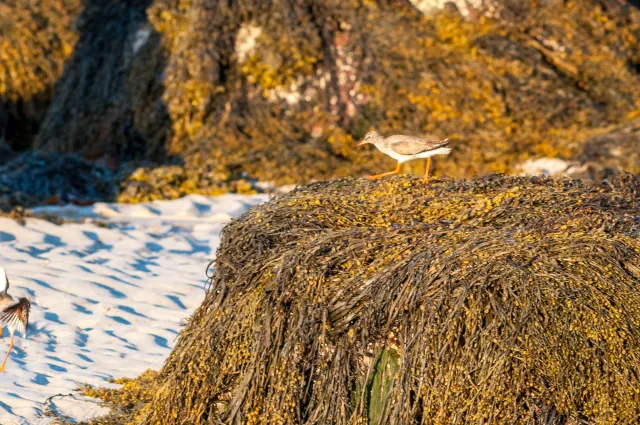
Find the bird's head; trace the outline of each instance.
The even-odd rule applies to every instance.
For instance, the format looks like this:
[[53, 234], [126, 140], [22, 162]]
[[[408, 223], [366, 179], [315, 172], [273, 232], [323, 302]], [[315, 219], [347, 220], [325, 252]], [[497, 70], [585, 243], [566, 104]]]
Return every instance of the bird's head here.
[[369, 131], [365, 136], [362, 141], [357, 144], [356, 147], [371, 143], [374, 143], [378, 140], [382, 138], [380, 134], [376, 131]]

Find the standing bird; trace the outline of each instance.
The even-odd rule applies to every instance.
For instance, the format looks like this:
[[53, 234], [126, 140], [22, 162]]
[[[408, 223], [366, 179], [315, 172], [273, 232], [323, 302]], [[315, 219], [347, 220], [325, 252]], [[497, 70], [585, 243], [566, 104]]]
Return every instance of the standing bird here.
[[365, 144], [373, 144], [380, 151], [398, 161], [397, 168], [393, 171], [371, 176], [364, 176], [372, 181], [390, 175], [399, 173], [401, 164], [410, 160], [427, 158], [427, 165], [424, 182], [429, 184], [429, 172], [431, 164], [431, 156], [438, 155], [448, 155], [452, 149], [445, 147], [449, 145], [449, 139], [440, 140], [434, 139], [424, 139], [411, 136], [399, 135], [395, 135], [385, 138], [375, 131], [370, 131], [365, 136], [363, 140], [355, 146], [361, 146]]
[[2, 334], [2, 327], [8, 327], [11, 337], [9, 349], [0, 368], [1, 372], [5, 373], [5, 364], [14, 345], [14, 334], [17, 329], [24, 338], [28, 324], [30, 305], [30, 301], [24, 297], [19, 298], [16, 303], [12, 296], [8, 294], [9, 282], [5, 269], [0, 265], [0, 337]]

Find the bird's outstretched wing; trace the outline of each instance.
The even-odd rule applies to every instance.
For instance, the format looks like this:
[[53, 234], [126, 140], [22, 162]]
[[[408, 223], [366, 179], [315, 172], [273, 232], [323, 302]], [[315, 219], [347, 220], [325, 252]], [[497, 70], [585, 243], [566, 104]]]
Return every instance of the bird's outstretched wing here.
[[433, 138], [425, 139], [411, 136], [399, 135], [395, 135], [388, 138], [389, 144], [392, 150], [402, 155], [416, 155], [449, 145], [449, 140], [447, 139], [442, 140]]
[[23, 336], [25, 335], [28, 324], [30, 308], [31, 302], [26, 298], [22, 296], [17, 303], [10, 306], [0, 312], [0, 325], [10, 327], [20, 331]]

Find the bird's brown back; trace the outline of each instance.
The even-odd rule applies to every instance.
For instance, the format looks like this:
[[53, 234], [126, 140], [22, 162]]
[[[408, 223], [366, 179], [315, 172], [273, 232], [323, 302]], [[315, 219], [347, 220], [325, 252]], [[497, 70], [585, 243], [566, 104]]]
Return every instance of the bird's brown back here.
[[415, 155], [447, 146], [450, 140], [446, 139], [442, 140], [433, 138], [425, 139], [412, 136], [398, 135], [394, 135], [387, 138], [390, 148], [397, 153], [403, 155]]

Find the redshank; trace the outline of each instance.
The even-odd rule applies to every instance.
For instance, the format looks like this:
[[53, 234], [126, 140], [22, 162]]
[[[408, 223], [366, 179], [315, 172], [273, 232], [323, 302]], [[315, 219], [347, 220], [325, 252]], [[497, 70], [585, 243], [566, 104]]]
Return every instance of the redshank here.
[[369, 179], [373, 180], [394, 174], [400, 173], [401, 164], [408, 161], [416, 159], [427, 159], [427, 165], [424, 182], [429, 184], [429, 172], [431, 164], [431, 156], [438, 155], [448, 155], [452, 149], [446, 147], [449, 143], [449, 139], [440, 140], [436, 139], [424, 139], [416, 137], [403, 135], [395, 135], [385, 138], [375, 131], [371, 131], [367, 133], [362, 141], [356, 145], [373, 144], [380, 151], [398, 161], [396, 170], [371, 176], [364, 176]]
[[28, 324], [30, 305], [30, 301], [24, 297], [19, 298], [17, 302], [8, 294], [9, 282], [5, 269], [0, 265], [0, 337], [2, 334], [2, 327], [6, 326], [9, 330], [11, 336], [9, 349], [0, 367], [1, 372], [5, 373], [5, 364], [14, 345], [14, 334], [17, 329], [24, 338]]

